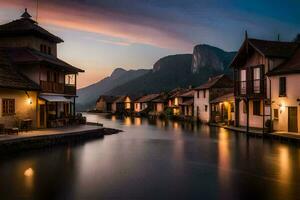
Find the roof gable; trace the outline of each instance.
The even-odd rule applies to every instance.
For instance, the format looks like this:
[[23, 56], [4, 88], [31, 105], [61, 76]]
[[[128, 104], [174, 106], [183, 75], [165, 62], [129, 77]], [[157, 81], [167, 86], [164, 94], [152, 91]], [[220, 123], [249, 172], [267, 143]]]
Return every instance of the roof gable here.
[[25, 10], [20, 19], [16, 20], [13, 21], [6, 24], [0, 25], [0, 36], [5, 37], [32, 35], [45, 39], [51, 42], [58, 43], [60, 43], [64, 41], [60, 38], [54, 35], [43, 28], [39, 26], [37, 22], [31, 19], [31, 15]]
[[200, 90], [214, 88], [229, 88], [233, 87], [233, 83], [232, 79], [231, 79], [227, 76], [223, 74], [216, 76], [211, 78], [205, 83], [194, 89], [196, 90]]

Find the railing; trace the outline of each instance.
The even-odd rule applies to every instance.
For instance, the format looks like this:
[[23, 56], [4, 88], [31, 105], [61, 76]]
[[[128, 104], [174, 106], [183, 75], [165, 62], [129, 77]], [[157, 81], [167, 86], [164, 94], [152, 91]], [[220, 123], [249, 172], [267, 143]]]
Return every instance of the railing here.
[[255, 80], [239, 81], [235, 81], [235, 95], [238, 96], [249, 96], [247, 97], [256, 96], [262, 96], [266, 94], [266, 87], [265, 80], [261, 79], [257, 79]]
[[64, 86], [65, 94], [73, 95], [76, 95], [76, 86], [74, 85], [66, 85]]
[[[65, 92], [65, 85], [63, 83], [59, 83], [44, 81], [41, 80], [40, 83], [41, 88], [43, 92], [49, 93], [53, 93], [64, 94]], [[76, 93], [76, 90], [75, 91]]]

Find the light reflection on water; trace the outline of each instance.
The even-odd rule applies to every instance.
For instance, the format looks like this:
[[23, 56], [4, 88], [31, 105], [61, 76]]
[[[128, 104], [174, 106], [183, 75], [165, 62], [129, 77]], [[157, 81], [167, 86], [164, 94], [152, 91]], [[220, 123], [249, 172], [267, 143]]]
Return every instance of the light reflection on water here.
[[88, 121], [99, 122], [108, 127], [121, 129], [125, 131], [117, 135], [108, 136], [103, 139], [82, 143], [23, 153], [5, 157], [0, 160], [0, 199], [95, 199], [119, 198], [128, 199], [264, 199], [297, 199], [300, 195], [300, 148], [292, 145], [279, 143], [279, 142], [248, 137], [240, 133], [234, 133], [221, 128], [216, 128], [198, 124], [175, 122], [157, 119], [104, 117], [98, 114], [87, 114]]

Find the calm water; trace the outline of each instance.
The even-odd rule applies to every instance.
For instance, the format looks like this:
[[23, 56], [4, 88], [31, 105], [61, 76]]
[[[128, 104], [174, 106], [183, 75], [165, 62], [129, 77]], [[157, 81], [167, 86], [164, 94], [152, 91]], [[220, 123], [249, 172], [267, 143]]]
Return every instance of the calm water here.
[[292, 145], [282, 144], [278, 142], [252, 138], [248, 138], [244, 135], [217, 128], [173, 122], [166, 122], [158, 120], [150, 121], [146, 119], [134, 118], [118, 119], [114, 118], [106, 118], [101, 115], [89, 114], [87, 120], [103, 123], [107, 126], [124, 130], [123, 133], [88, 142], [17, 154], [0, 159], [0, 199], [119, 199], [249, 199], [300, 199], [300, 148]]

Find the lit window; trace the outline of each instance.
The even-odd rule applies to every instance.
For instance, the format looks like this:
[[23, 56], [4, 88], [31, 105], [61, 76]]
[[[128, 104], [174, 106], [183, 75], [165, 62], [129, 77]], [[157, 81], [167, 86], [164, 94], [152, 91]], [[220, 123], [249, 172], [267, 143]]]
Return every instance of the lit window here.
[[278, 109], [274, 109], [274, 119], [278, 119], [279, 118], [279, 114]]

